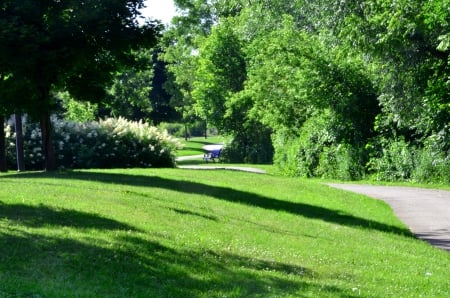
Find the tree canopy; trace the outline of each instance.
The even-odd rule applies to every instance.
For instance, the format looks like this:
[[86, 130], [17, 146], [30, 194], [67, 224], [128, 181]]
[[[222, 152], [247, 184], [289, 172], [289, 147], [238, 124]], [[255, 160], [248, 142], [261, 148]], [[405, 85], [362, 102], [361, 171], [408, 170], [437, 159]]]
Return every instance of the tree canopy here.
[[139, 10], [143, 5], [143, 0], [70, 1], [42, 1], [26, 0], [22, 1], [6, 0], [0, 4], [0, 70], [6, 77], [1, 83], [23, 91], [13, 93], [1, 102], [8, 102], [7, 106], [19, 108], [40, 119], [46, 158], [46, 170], [53, 170], [55, 166], [52, 150], [49, 118], [50, 112], [55, 106], [55, 101], [51, 94], [52, 89], [67, 91], [75, 98], [81, 100], [99, 101], [105, 98], [107, 85], [112, 81], [113, 76], [118, 69], [133, 62], [130, 58], [131, 50], [144, 46], [155, 45], [159, 24], [148, 22], [142, 26], [138, 24]]
[[[382, 1], [278, 1], [217, 0], [209, 1], [181, 0], [175, 2], [181, 12], [165, 34], [165, 54], [175, 87], [186, 101], [200, 116], [209, 118], [219, 127], [240, 142], [243, 130], [248, 137], [255, 130], [264, 127], [270, 132], [275, 150], [274, 162], [283, 167], [295, 169], [289, 173], [303, 175], [340, 176], [352, 179], [376, 171], [400, 171], [407, 166], [410, 174], [421, 169], [427, 174], [429, 162], [425, 155], [444, 156], [440, 161], [443, 168], [450, 169], [450, 162], [445, 157], [450, 149], [450, 68], [449, 0], [423, 1], [392, 0]], [[397, 152], [408, 152], [420, 160], [415, 164], [404, 158]], [[262, 142], [256, 138], [244, 142]]]

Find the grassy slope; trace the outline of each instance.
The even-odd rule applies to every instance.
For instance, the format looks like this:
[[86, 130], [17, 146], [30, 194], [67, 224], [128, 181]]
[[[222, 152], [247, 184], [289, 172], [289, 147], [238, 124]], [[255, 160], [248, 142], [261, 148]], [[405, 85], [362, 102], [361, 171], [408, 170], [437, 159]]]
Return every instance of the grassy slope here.
[[70, 173], [49, 174], [41, 173], [0, 175], [0, 296], [23, 297], [320, 297], [447, 297], [450, 287], [449, 275], [450, 255], [413, 238], [393, 215], [389, 207], [380, 201], [326, 187], [317, 182], [246, 173], [222, 171], [198, 171], [173, 169], [141, 170], [78, 171]]

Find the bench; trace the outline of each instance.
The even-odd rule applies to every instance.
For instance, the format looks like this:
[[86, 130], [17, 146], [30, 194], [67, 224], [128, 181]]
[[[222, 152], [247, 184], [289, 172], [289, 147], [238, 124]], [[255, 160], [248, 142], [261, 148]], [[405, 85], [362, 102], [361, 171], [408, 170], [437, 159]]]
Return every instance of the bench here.
[[220, 159], [220, 155], [223, 148], [223, 145], [221, 144], [209, 144], [211, 145], [207, 145], [203, 146], [203, 150], [205, 151], [203, 159], [206, 162], [212, 161], [213, 162]]
[[217, 150], [212, 150], [205, 153], [203, 158], [205, 162], [211, 161], [214, 162], [217, 160], [215, 159], [219, 160], [221, 151], [221, 149]]

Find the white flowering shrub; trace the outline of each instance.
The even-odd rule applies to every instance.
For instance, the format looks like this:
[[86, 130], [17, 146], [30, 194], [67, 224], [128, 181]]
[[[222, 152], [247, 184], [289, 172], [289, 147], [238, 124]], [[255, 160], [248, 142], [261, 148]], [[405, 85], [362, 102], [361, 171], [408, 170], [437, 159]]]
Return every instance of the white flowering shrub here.
[[[166, 132], [141, 122], [133, 122], [122, 118], [116, 119], [110, 118], [103, 120], [82, 123], [52, 119], [53, 129], [53, 139], [56, 158], [59, 168], [112, 168], [135, 167], [173, 167], [175, 163], [175, 151], [181, 147], [181, 143]], [[37, 124], [28, 124], [24, 129], [24, 145], [26, 169], [41, 169], [44, 159], [42, 149], [41, 132]], [[7, 146], [9, 165], [15, 165], [15, 134], [11, 132], [11, 128], [7, 127]]]

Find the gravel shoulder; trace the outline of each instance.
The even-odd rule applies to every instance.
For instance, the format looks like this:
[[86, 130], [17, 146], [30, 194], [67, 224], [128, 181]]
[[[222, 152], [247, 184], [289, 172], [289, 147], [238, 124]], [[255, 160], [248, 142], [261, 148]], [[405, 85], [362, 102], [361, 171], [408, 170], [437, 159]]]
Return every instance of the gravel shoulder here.
[[405, 223], [418, 238], [424, 240], [437, 247], [450, 252], [450, 191], [409, 187], [385, 186], [362, 185], [350, 184], [333, 184], [327, 184], [332, 187], [366, 195], [378, 199], [382, 200], [389, 204], [398, 218]]

